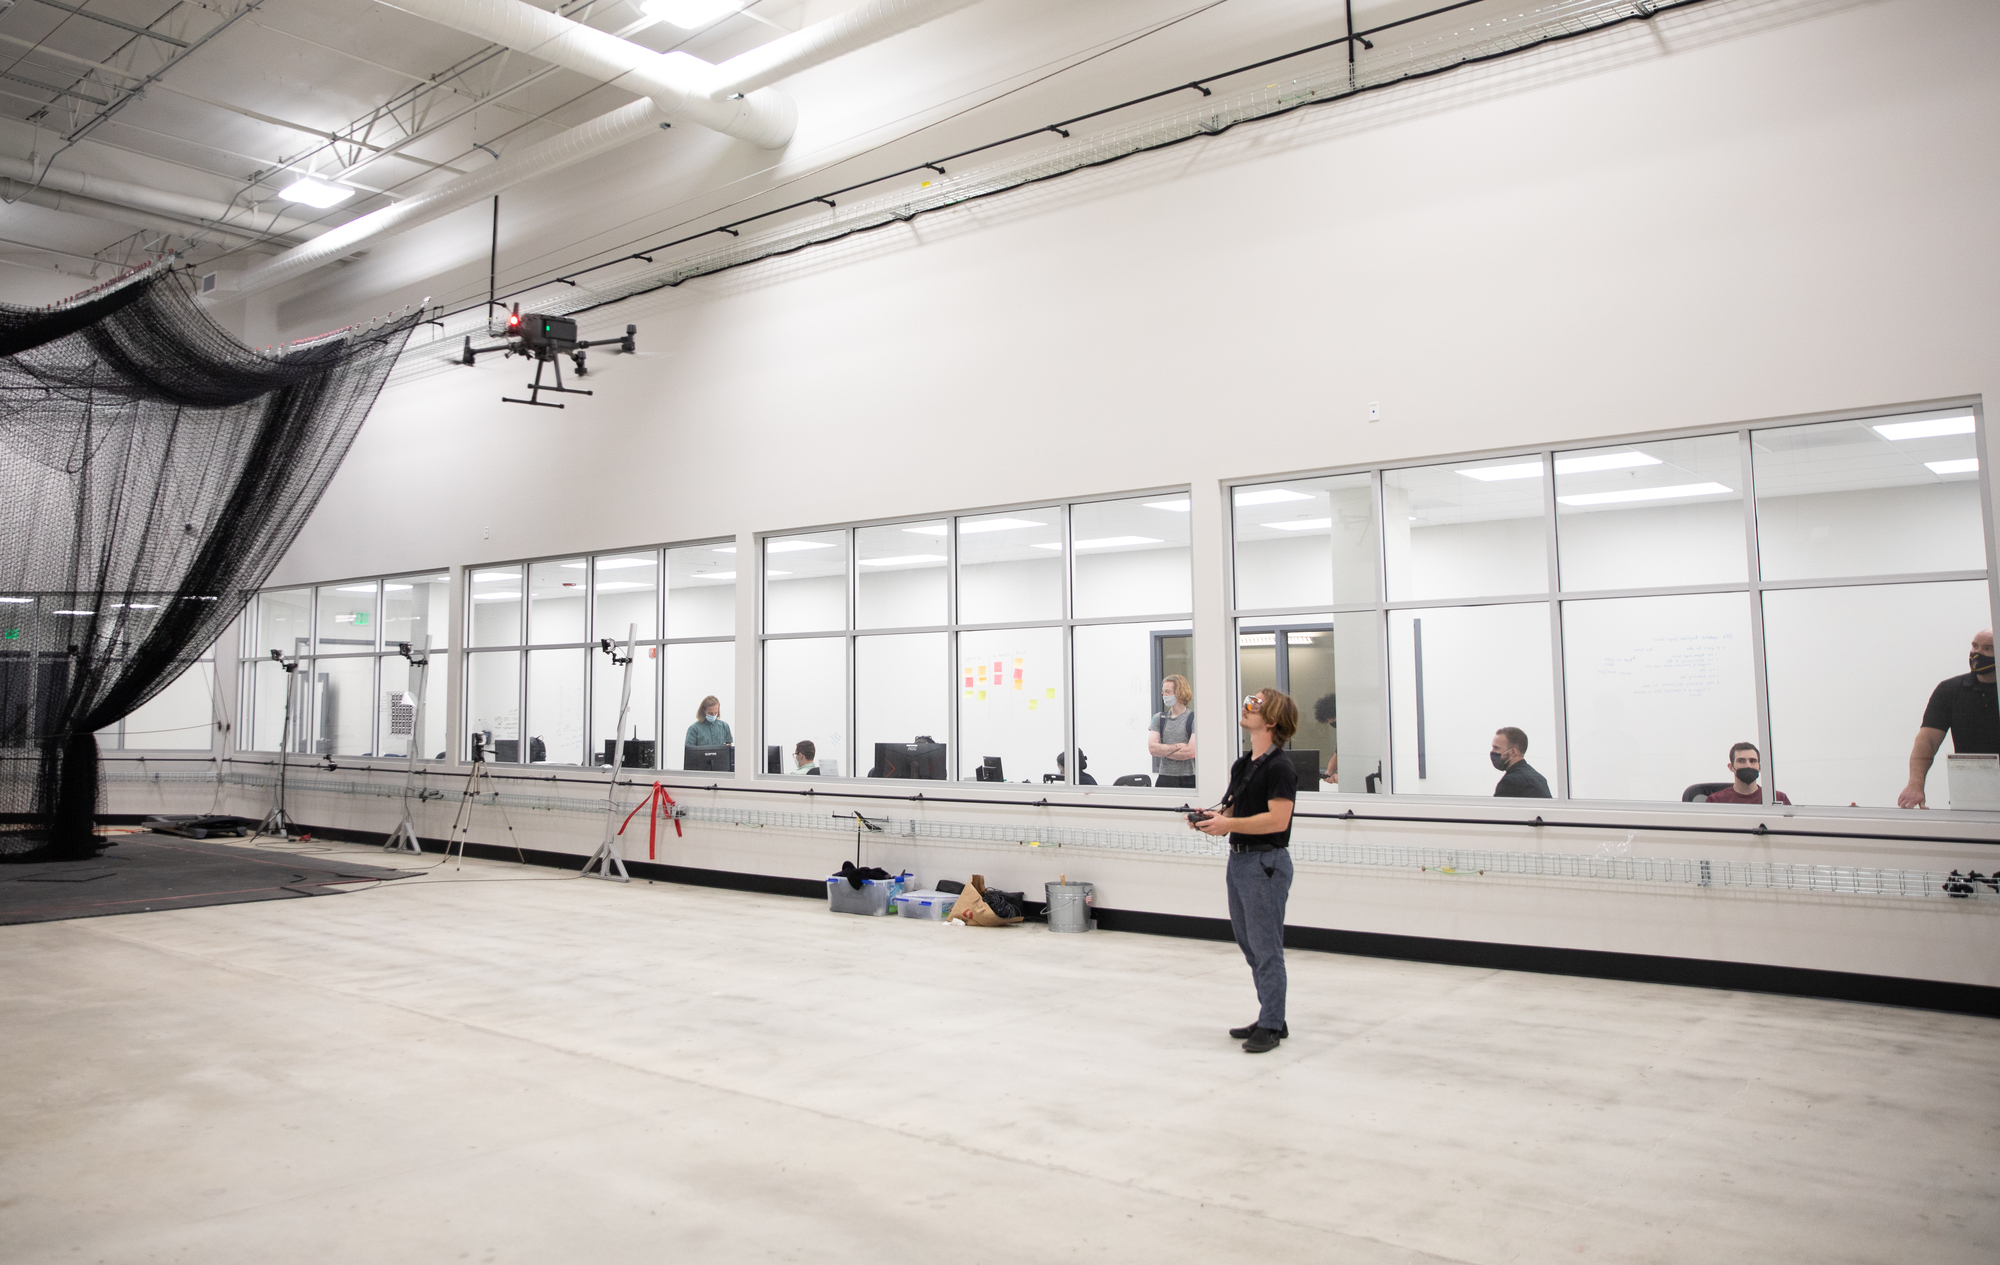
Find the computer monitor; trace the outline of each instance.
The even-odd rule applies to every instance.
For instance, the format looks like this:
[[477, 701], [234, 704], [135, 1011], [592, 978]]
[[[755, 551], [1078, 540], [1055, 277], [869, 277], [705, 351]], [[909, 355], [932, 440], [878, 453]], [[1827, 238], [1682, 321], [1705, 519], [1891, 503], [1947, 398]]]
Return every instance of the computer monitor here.
[[975, 771], [977, 781], [988, 782], [1004, 782], [1004, 778], [1002, 758], [997, 756], [985, 756]]
[[489, 744], [490, 758], [497, 762], [519, 762], [519, 752], [520, 744], [517, 738], [493, 739]]
[[766, 745], [766, 772], [770, 774], [780, 774], [784, 772], [782, 765], [783, 757], [782, 747], [778, 745]]
[[[626, 739], [624, 743], [621, 768], [650, 768], [654, 765], [655, 740]], [[614, 756], [613, 745], [615, 740], [607, 739], [604, 743], [600, 765], [609, 766], [613, 761]]]
[[945, 781], [946, 744], [930, 742], [894, 743], [877, 742], [875, 746], [875, 764], [878, 777]]
[[707, 747], [685, 746], [683, 770], [694, 771], [734, 771], [734, 748], [730, 746], [711, 746]]

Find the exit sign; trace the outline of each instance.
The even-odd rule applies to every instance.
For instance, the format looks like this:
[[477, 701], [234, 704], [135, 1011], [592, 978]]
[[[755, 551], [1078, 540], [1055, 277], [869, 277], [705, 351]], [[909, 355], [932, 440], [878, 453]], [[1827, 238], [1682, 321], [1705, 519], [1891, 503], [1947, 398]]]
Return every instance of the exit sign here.
[[11, 640], [17, 640], [21, 637], [21, 628], [9, 628], [0, 633], [0, 639]]
[[356, 612], [353, 617], [354, 624], [364, 626], [368, 624], [369, 620], [369, 614], [365, 611], [361, 612]]

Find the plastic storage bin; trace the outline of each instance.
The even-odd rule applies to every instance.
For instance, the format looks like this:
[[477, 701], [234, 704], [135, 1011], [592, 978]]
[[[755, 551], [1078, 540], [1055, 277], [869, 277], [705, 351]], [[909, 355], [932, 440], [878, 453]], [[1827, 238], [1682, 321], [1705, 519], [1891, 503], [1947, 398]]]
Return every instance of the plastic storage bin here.
[[835, 874], [828, 878], [828, 907], [830, 912], [877, 916], [893, 915], [897, 910], [891, 901], [912, 883], [914, 877], [906, 872], [891, 879], [879, 880], [871, 879], [863, 880], [861, 888], [855, 889], [843, 875]]
[[958, 899], [957, 894], [933, 890], [919, 890], [901, 893], [893, 897], [893, 903], [900, 914], [905, 917], [942, 921], [948, 918], [951, 910]]

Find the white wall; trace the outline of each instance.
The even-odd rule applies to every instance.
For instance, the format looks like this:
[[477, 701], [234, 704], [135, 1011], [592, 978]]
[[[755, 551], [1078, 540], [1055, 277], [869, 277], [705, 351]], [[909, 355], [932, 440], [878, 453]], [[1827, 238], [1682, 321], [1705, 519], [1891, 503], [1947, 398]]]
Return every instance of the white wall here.
[[[742, 550], [760, 530], [1191, 485], [1202, 744], [1231, 748], [1218, 480], [1983, 395], [2000, 382], [2000, 220], [2000, 79], [1990, 69], [2000, 10], [1977, 0], [1718, 0], [1691, 10], [1054, 182], [628, 303], [608, 321], [640, 323], [640, 355], [603, 362], [590, 399], [557, 419], [494, 403], [514, 371], [498, 364], [442, 373], [387, 392], [276, 583], [668, 540], [734, 536]], [[1995, 981], [1992, 922], [1857, 902], [1756, 907], [1722, 894], [1673, 899], [1469, 885], [1446, 889], [1325, 878], [1298, 890], [1295, 922]], [[1222, 909], [1215, 867], [1103, 856], [1090, 865], [1109, 905], [1215, 915]], [[694, 836], [677, 856], [688, 864], [811, 874], [823, 847]], [[1438, 774], [1476, 788], [1493, 719], [1535, 730], [1548, 722], [1510, 708], [1466, 708], [1482, 717], [1446, 747], [1433, 730]], [[1465, 640], [1467, 686], [1521, 672], [1528, 697], [1547, 700], [1531, 638]], [[1797, 858], [1898, 865], [1960, 857], [1944, 845], [1763, 844]], [[1822, 686], [1878, 671], [1894, 648], [1855, 642], [1810, 665]], [[392, 517], [379, 512], [383, 492], [411, 468], [454, 471]], [[1447, 833], [1471, 846], [1522, 847], [1521, 832], [1470, 825]], [[667, 467], [728, 497], [661, 497], [656, 472]], [[987, 875], [1039, 882], [1029, 858], [990, 856]], [[933, 401], [937, 424], [912, 428], [897, 401]], [[1024, 733], [1018, 749], [1047, 761], [1060, 742]], [[1371, 837], [1429, 840], [1429, 828], [1368, 827]], [[735, 657], [739, 698], [757, 671], [748, 651]], [[1201, 794], [1220, 796], [1221, 762], [1208, 760]], [[583, 828], [549, 843], [588, 852]]]

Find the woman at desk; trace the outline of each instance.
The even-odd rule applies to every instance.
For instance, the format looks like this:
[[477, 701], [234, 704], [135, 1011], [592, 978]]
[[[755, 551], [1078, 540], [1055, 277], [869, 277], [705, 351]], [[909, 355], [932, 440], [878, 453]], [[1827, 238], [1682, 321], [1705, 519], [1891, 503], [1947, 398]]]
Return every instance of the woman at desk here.
[[695, 722], [686, 729], [684, 746], [697, 748], [733, 746], [733, 736], [729, 725], [720, 718], [720, 706], [718, 697], [711, 695], [704, 698], [699, 705]]

